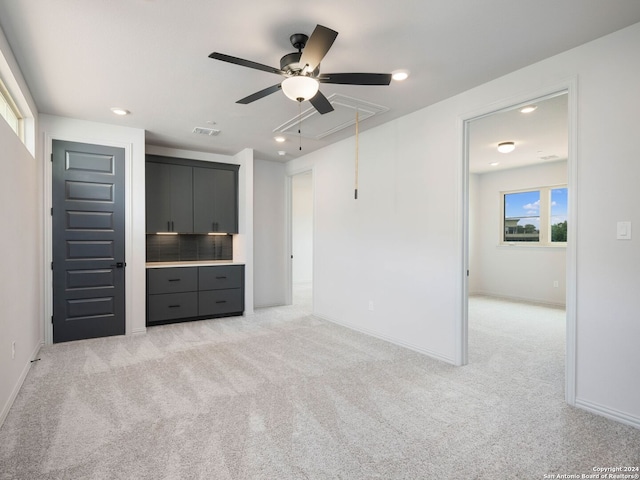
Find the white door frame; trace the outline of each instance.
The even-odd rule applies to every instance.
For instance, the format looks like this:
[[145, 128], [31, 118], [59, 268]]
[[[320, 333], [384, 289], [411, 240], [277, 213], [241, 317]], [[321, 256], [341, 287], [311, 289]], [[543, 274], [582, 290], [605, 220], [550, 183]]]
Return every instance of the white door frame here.
[[[45, 131], [44, 135], [43, 160], [43, 202], [44, 206], [43, 217], [44, 271], [48, 273], [44, 275], [43, 283], [44, 327], [44, 344], [49, 345], [53, 343], [53, 326], [51, 321], [53, 313], [53, 278], [51, 269], [52, 255], [52, 218], [50, 213], [52, 206], [52, 146], [54, 140], [66, 141], [99, 145], [121, 148], [125, 149], [125, 177], [124, 181], [125, 195], [125, 263], [132, 265], [131, 259], [133, 242], [132, 237], [132, 213], [131, 209], [132, 187], [132, 154], [133, 148], [132, 144], [71, 135], [55, 135]], [[128, 299], [132, 298], [133, 280], [132, 276], [133, 272], [132, 268], [125, 268], [125, 331], [127, 335], [133, 334], [132, 315], [132, 304]]]
[[578, 180], [577, 131], [577, 78], [573, 77], [562, 82], [537, 91], [502, 100], [459, 118], [458, 132], [461, 136], [461, 198], [462, 205], [460, 222], [461, 228], [461, 259], [459, 283], [461, 295], [456, 327], [456, 365], [464, 365], [468, 364], [468, 294], [469, 244], [469, 149], [468, 127], [471, 121], [502, 111], [525, 105], [537, 100], [566, 92], [568, 96], [568, 148], [567, 171], [568, 201], [568, 239], [566, 249], [566, 338], [565, 399], [568, 404], [575, 405], [576, 397], [576, 356], [577, 260], [576, 246], [577, 240], [577, 202]]
[[[297, 175], [311, 172], [312, 178], [313, 214], [312, 231], [312, 240], [314, 247], [312, 258], [312, 305], [315, 305], [315, 295], [313, 295], [313, 289], [315, 285], [315, 230], [315, 203], [315, 180], [314, 167], [305, 166], [299, 169], [291, 171], [287, 174], [285, 186], [285, 211], [286, 219], [285, 223], [286, 227], [285, 237], [286, 241], [286, 258], [285, 279], [286, 291], [285, 304], [290, 306], [293, 302], [293, 263], [292, 259], [293, 251], [293, 201], [292, 178]], [[315, 311], [314, 306], [311, 311]]]

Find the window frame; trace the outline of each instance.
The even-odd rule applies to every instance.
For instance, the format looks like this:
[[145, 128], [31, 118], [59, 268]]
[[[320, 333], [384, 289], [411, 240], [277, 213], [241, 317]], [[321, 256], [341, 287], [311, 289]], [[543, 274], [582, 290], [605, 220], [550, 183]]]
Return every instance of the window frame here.
[[[545, 248], [562, 247], [567, 247], [567, 242], [552, 241], [552, 207], [551, 194], [552, 190], [563, 189], [567, 189], [567, 198], [568, 196], [568, 184], [555, 184], [528, 188], [501, 191], [499, 192], [500, 198], [499, 246], [520, 247], [541, 247]], [[510, 194], [525, 193], [528, 192], [539, 192], [539, 240], [537, 241], [513, 241], [505, 240], [505, 222], [506, 218], [505, 203], [505, 197]], [[567, 222], [568, 220], [568, 211], [567, 213]]]
[[[24, 136], [24, 117], [17, 106], [13, 98], [1, 78], [0, 79], [0, 115], [7, 123], [24, 144], [25, 139]], [[9, 110], [15, 118], [16, 122], [16, 129], [6, 116], [6, 110]]]

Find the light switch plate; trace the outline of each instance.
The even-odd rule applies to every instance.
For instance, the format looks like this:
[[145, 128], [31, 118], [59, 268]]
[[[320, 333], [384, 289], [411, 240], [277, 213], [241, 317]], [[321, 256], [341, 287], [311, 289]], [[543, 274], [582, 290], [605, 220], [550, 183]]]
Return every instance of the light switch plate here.
[[631, 221], [618, 221], [617, 224], [617, 240], [631, 240]]

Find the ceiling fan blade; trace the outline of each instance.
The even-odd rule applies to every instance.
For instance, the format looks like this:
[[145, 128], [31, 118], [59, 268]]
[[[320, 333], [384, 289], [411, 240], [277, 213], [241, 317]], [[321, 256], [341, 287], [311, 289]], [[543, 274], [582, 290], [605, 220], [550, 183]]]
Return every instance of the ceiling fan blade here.
[[299, 63], [303, 66], [308, 64], [307, 71], [312, 73], [318, 66], [333, 44], [338, 34], [338, 32], [318, 24], [307, 41], [302, 53]]
[[243, 104], [248, 104], [267, 96], [281, 89], [281, 84], [278, 84], [264, 89], [246, 97], [237, 101], [236, 103]]
[[322, 74], [318, 76], [318, 80], [322, 83], [356, 85], [389, 85], [391, 81], [391, 74], [371, 73], [331, 73], [327, 74]]
[[325, 96], [319, 91], [318, 91], [315, 96], [310, 99], [311, 103], [317, 111], [321, 114], [325, 114], [330, 112], [334, 110], [333, 106], [331, 104]]
[[285, 75], [285, 72], [279, 69], [251, 61], [239, 58], [216, 52], [214, 52], [209, 55], [209, 59], [210, 58], [234, 64], [267, 72], [281, 75]]

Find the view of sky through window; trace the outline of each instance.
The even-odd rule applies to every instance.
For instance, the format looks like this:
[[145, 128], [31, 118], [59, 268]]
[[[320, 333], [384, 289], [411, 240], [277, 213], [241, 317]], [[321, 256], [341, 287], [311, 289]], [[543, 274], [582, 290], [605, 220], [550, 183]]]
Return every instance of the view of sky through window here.
[[567, 220], [567, 187], [561, 188], [551, 189], [551, 223], [552, 225], [563, 222]]
[[522, 226], [529, 224], [534, 225], [538, 230], [540, 226], [540, 191], [532, 191], [528, 192], [520, 192], [505, 195], [505, 218], [510, 219], [519, 218], [520, 220], [517, 224]]

